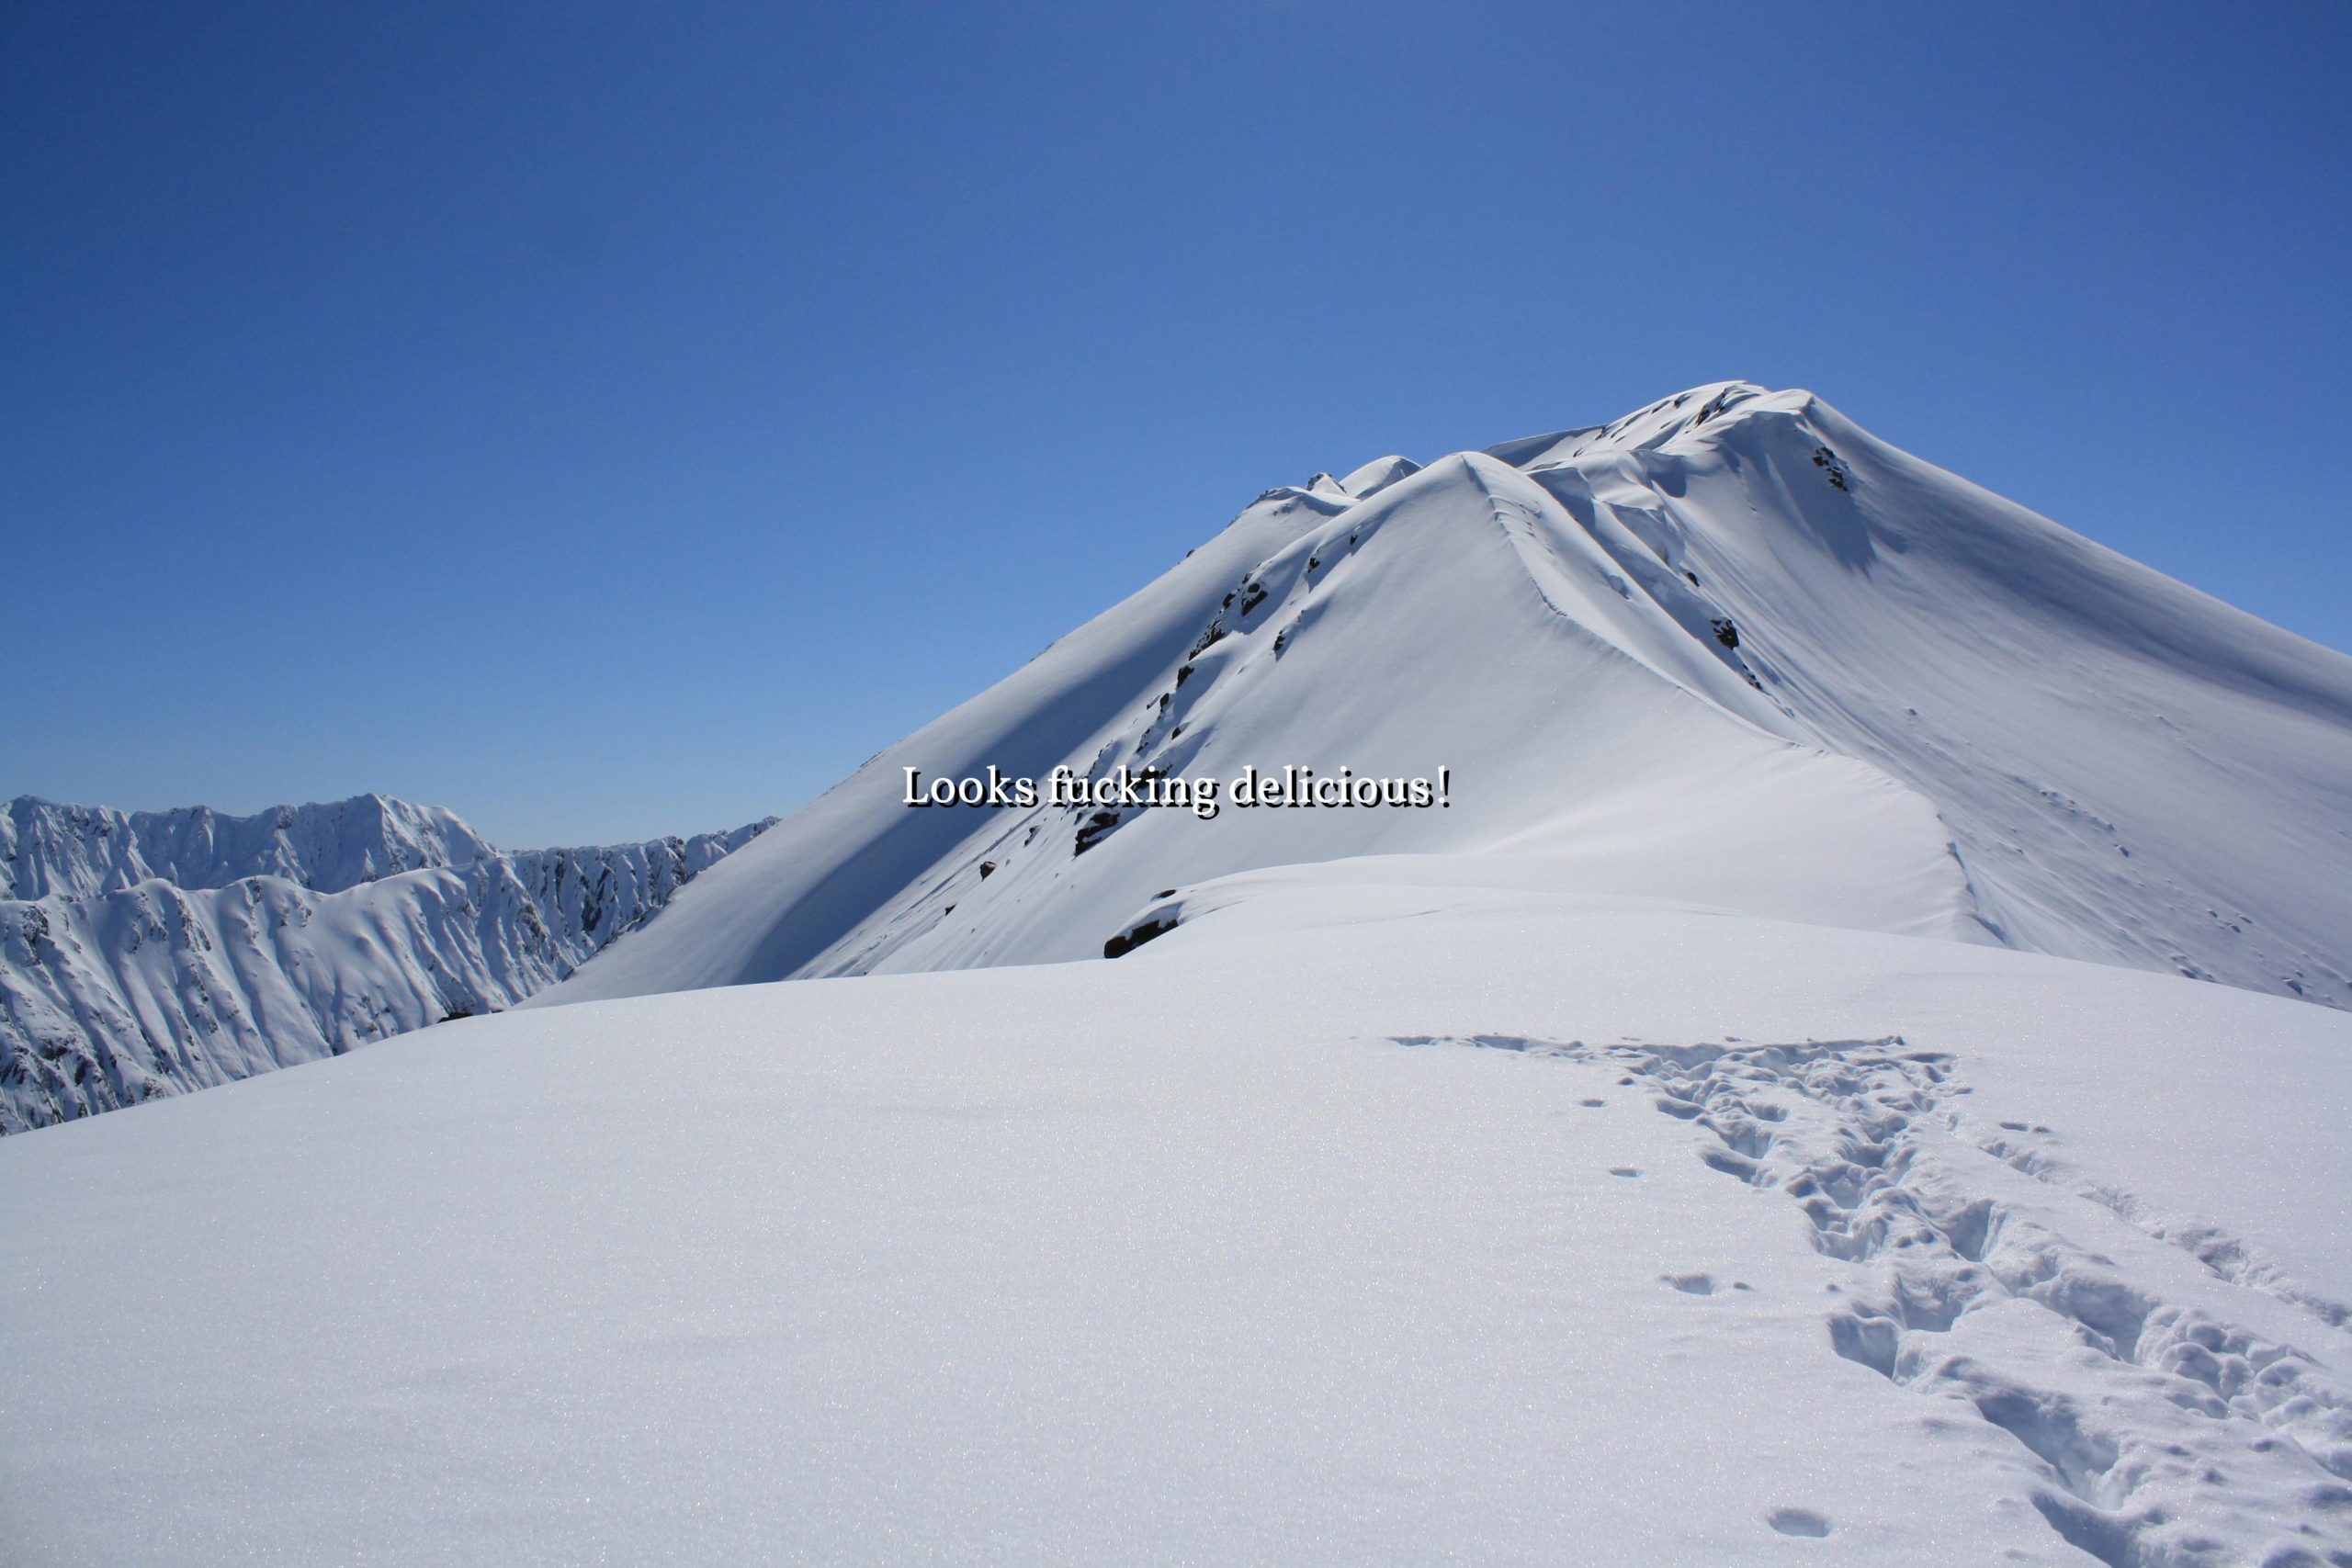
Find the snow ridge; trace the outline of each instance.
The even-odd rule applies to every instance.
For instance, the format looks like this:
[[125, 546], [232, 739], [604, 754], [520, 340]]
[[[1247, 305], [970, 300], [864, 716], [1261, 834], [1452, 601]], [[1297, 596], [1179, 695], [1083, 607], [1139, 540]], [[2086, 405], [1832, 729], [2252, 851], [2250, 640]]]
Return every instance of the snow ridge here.
[[132, 814], [17, 798], [5, 809], [13, 886], [38, 895], [0, 901], [0, 1133], [11, 1133], [249, 1076], [456, 1017], [505, 1010], [556, 981], [665, 906], [687, 883], [763, 830], [774, 818], [727, 832], [618, 846], [500, 852], [448, 811], [369, 795], [327, 806], [286, 807], [243, 818], [202, 809]]
[[[2352, 660], [2269, 626], [1871, 437], [1813, 395], [1725, 381], [1690, 389], [1611, 422], [1416, 464], [1396, 457], [1268, 491], [1174, 570], [868, 764], [704, 884], [646, 934], [540, 998], [546, 1003], [809, 976], [1061, 961], [1095, 955], [1167, 891], [1259, 869], [1371, 855], [1574, 852], [1607, 823], [1625, 854], [1561, 863], [1623, 886], [1637, 840], [1657, 880], [1684, 885], [1693, 841], [1715, 845], [1706, 871], [1742, 912], [1981, 941], [2352, 1007]], [[1453, 768], [1456, 798], [1446, 812], [1230, 814], [1211, 823], [1164, 811], [908, 812], [902, 776], [1156, 769], [1223, 777], [1292, 765], [1407, 777]], [[1841, 886], [1885, 896], [1780, 899], [1768, 886], [1797, 843]], [[1804, 773], [1765, 809], [1754, 781]]]
[[219, 888], [248, 875], [277, 875], [311, 891], [334, 892], [413, 869], [468, 866], [498, 852], [452, 812], [368, 794], [333, 803], [282, 806], [247, 817], [227, 816], [200, 806], [161, 812], [130, 813], [19, 796], [0, 807], [0, 897], [31, 900], [60, 893], [87, 897], [126, 889], [149, 880], [163, 880], [185, 889]]

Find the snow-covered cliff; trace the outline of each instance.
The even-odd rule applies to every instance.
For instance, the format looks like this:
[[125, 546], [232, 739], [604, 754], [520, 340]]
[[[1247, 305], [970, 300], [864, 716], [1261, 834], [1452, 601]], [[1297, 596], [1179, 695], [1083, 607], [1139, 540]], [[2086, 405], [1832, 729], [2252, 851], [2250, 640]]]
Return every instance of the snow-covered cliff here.
[[0, 809], [0, 1132], [13, 1132], [248, 1076], [455, 1017], [503, 1010], [557, 980], [663, 907], [681, 886], [768, 826], [617, 846], [501, 852], [447, 810], [368, 795], [332, 804], [282, 807], [243, 818], [199, 808], [133, 814], [18, 797]]

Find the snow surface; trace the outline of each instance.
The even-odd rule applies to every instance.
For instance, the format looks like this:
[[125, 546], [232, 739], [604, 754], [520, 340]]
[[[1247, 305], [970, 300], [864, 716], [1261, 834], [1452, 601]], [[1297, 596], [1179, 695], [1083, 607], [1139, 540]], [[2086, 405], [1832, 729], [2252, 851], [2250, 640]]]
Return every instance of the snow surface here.
[[608, 942], [649, 919], [684, 884], [766, 826], [623, 846], [500, 852], [447, 811], [371, 795], [232, 818], [201, 808], [137, 815], [19, 798], [0, 808], [0, 867], [23, 898], [0, 900], [0, 1133], [11, 1133], [314, 1058], [444, 1019], [504, 1009], [563, 976]]
[[2352, 1550], [2352, 1186], [2343, 1013], [2184, 980], [1968, 945], [1403, 874], [1390, 863], [1266, 874], [1212, 888], [1182, 927], [1119, 962], [796, 983], [505, 1014], [0, 1144], [0, 1484], [17, 1562], [641, 1562], [2312, 1563]]
[[[1808, 395], [1720, 383], [1604, 425], [1275, 488], [1173, 570], [694, 880], [660, 914], [524, 1008], [0, 1143], [0, 1540], [25, 1563], [1408, 1562], [2344, 1568], [2352, 1547], [2352, 661], [2256, 622], [1877, 442]], [[902, 773], [1044, 774], [1057, 765], [1231, 776], [1244, 767], [1451, 778], [1447, 804], [1424, 809], [909, 810]]]
[[[1061, 960], [1094, 954], [1161, 890], [1259, 867], [1370, 854], [1565, 852], [1563, 890], [1625, 888], [1652, 870], [1735, 908], [1888, 931], [1965, 931], [2017, 948], [2177, 973], [2352, 1006], [2352, 660], [2249, 617], [1874, 439], [1812, 396], [1725, 382], [1671, 398], [1608, 426], [1537, 437], [1415, 468], [1401, 457], [1268, 492], [1182, 564], [984, 694], [907, 738], [694, 887], [660, 920], [532, 1005], [781, 978]], [[904, 773], [1107, 776], [1122, 766], [1224, 777], [1293, 764], [1396, 778], [1453, 773], [1451, 807], [1417, 810], [1132, 811], [1106, 826], [1082, 808], [908, 810]]]

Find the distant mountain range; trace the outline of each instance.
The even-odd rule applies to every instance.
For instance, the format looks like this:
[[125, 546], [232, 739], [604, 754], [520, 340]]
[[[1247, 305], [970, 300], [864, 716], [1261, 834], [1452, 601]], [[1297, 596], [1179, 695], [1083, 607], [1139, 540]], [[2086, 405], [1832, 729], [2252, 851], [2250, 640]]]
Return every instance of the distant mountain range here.
[[18, 797], [0, 807], [0, 1131], [16, 1132], [300, 1062], [449, 1018], [504, 1010], [559, 979], [662, 908], [688, 882], [764, 829], [774, 818], [729, 831], [616, 846], [500, 852], [450, 811], [370, 795], [232, 818], [203, 807], [132, 813]]

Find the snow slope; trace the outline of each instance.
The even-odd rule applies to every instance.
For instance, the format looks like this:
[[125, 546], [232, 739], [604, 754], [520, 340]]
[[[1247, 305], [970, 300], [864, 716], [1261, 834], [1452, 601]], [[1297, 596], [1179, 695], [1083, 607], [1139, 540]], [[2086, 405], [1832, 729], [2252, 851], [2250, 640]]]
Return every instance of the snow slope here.
[[[1894, 932], [1930, 932], [2187, 975], [2345, 1006], [2352, 1002], [2352, 660], [2268, 626], [1877, 441], [1812, 396], [1727, 383], [1691, 390], [1613, 423], [1414, 465], [1399, 457], [1270, 491], [1186, 560], [989, 691], [899, 743], [691, 890], [657, 921], [533, 1005], [780, 978], [1059, 960], [1093, 954], [1169, 890], [1256, 867], [1373, 854], [1484, 854], [1547, 866], [1560, 891], [1660, 888], [1744, 912]], [[1449, 805], [1427, 810], [1226, 809], [1211, 821], [1177, 810], [907, 808], [905, 777], [1155, 768], [1223, 777], [1290, 764], [1389, 777], [1451, 775]]]
[[506, 1013], [0, 1144], [0, 1501], [18, 1562], [1089, 1562], [1701, 1564], [2326, 1564], [2352, 1552], [2350, 1017], [2229, 987], [1969, 945], [1709, 912], [1662, 901], [1482, 886], [1466, 857], [1328, 863], [1204, 886], [1183, 926], [1118, 962], [816, 981]]
[[[25, 1563], [1377, 1562], [2340, 1568], [2352, 1562], [2352, 662], [2255, 622], [1876, 442], [1811, 397], [1724, 383], [1600, 426], [1272, 491], [1170, 572], [692, 881], [652, 920], [522, 1008], [0, 1143], [0, 1529]], [[902, 773], [1044, 773], [1233, 774], [1249, 766], [1449, 781], [1427, 808], [909, 809]], [[474, 873], [435, 867], [307, 898], [341, 953], [386, 939], [368, 899]], [[177, 897], [217, 955], [282, 941], [238, 882]]]
[[459, 1015], [503, 1010], [554, 981], [660, 908], [679, 888], [766, 826], [624, 846], [501, 853], [448, 811], [370, 795], [232, 818], [204, 809], [130, 814], [19, 798], [0, 808], [0, 861], [19, 897], [0, 900], [0, 1132], [12, 1132], [233, 1079]]

